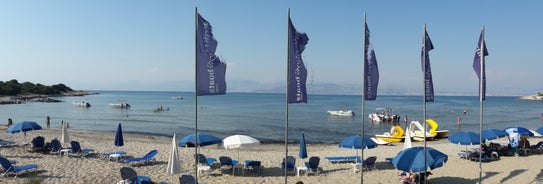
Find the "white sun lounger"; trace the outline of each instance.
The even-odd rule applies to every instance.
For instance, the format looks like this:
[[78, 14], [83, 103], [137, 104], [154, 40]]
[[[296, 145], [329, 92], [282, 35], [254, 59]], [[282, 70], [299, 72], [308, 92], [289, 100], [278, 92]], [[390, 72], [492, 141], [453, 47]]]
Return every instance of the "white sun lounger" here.
[[376, 144], [381, 145], [388, 145], [391, 143], [386, 141], [375, 139], [377, 138], [372, 138], [370, 139], [376, 143]]

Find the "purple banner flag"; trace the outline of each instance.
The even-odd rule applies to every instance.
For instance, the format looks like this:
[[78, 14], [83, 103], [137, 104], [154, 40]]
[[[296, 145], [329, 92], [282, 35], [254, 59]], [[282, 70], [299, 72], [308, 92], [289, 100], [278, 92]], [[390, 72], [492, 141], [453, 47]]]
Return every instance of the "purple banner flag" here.
[[306, 34], [297, 32], [291, 21], [289, 16], [289, 38], [288, 63], [289, 67], [288, 76], [289, 76], [288, 83], [288, 103], [307, 103], [306, 83], [307, 75], [307, 71], [303, 62], [301, 55], [304, 50], [306, 45], [308, 42], [308, 38]]
[[425, 36], [424, 37], [424, 41], [421, 55], [423, 71], [424, 72], [425, 94], [424, 93], [426, 102], [433, 102], [434, 100], [434, 93], [432, 76], [430, 62], [429, 55], [429, 51], [434, 49], [433, 45], [425, 29], [424, 32]]
[[364, 48], [365, 46], [364, 53], [364, 80], [365, 100], [375, 100], [377, 96], [377, 89], [379, 81], [379, 74], [377, 61], [373, 47], [370, 41], [370, 32], [368, 27], [365, 22], [365, 39]]
[[215, 51], [217, 46], [217, 41], [213, 38], [212, 27], [209, 22], [204, 19], [199, 13], [198, 18], [196, 37], [196, 59], [197, 85], [196, 90], [197, 96], [212, 95], [220, 95], [226, 93], [226, 82], [225, 80], [226, 64], [220, 61], [220, 59], [215, 55]]
[[[486, 88], [486, 81], [485, 66], [484, 57], [489, 55], [486, 46], [486, 44], [483, 38], [483, 30], [482, 29], [481, 33], [477, 46], [476, 52], [474, 58], [473, 67], [479, 79], [479, 85], [481, 85], [479, 89], [480, 94], [479, 92], [480, 98], [481, 100], [485, 100]], [[484, 52], [482, 64], [481, 61], [481, 44], [483, 47]], [[482, 71], [481, 69], [482, 66]]]

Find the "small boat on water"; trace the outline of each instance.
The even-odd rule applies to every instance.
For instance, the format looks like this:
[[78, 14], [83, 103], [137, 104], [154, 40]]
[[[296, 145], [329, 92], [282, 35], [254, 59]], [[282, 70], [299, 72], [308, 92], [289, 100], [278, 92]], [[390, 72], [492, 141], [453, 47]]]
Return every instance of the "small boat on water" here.
[[91, 107], [91, 104], [88, 102], [83, 101], [81, 102], [73, 102], [73, 106], [76, 107], [81, 107], [86, 108]]
[[[412, 121], [410, 124], [409, 128], [410, 134], [412, 138], [413, 141], [417, 141], [420, 142], [425, 140], [425, 136], [427, 141], [432, 141], [436, 137], [429, 132], [428, 131], [424, 131], [424, 128], [418, 121]], [[426, 133], [426, 137], [424, 133], [424, 132]]]
[[127, 103], [113, 103], [109, 104], [110, 108], [116, 108], [125, 109], [129, 109], [132, 107]]
[[351, 117], [355, 115], [354, 111], [353, 113], [352, 110], [348, 110], [344, 111], [345, 110], [340, 110], [338, 111], [327, 111], [328, 114], [332, 116], [344, 116]]
[[404, 130], [399, 126], [392, 126], [390, 132], [385, 132], [382, 134], [376, 134], [375, 137], [376, 139], [388, 142], [396, 143], [404, 141]]
[[371, 122], [399, 122], [401, 118], [401, 116], [396, 114], [393, 114], [391, 109], [389, 108], [377, 108], [376, 111], [382, 111], [381, 113], [377, 113], [379, 112], [369, 114], [368, 117], [369, 118]]
[[183, 97], [181, 96], [174, 96], [170, 98], [172, 98], [172, 100], [183, 100]]

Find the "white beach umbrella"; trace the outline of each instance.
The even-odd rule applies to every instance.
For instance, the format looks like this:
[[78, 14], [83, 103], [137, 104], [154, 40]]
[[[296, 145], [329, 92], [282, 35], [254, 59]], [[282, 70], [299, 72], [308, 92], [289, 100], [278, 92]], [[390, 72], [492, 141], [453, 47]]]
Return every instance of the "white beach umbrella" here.
[[410, 132], [409, 127], [406, 127], [404, 142], [403, 149], [404, 150], [412, 147], [411, 140]]
[[66, 123], [63, 123], [62, 127], [62, 131], [61, 142], [65, 144], [69, 144], [70, 142], [69, 135], [67, 129]]
[[[222, 146], [227, 149], [235, 149], [251, 147], [253, 146], [260, 145], [260, 141], [252, 137], [244, 135], [231, 135], [233, 136], [226, 137], [222, 142]], [[238, 153], [238, 161], [240, 161], [239, 158], [239, 150]]]
[[179, 155], [178, 151], [177, 146], [176, 134], [174, 134], [172, 142], [172, 147], [170, 156], [168, 162], [167, 169], [167, 173], [170, 174], [179, 174], [181, 171], [181, 166], [179, 160]]

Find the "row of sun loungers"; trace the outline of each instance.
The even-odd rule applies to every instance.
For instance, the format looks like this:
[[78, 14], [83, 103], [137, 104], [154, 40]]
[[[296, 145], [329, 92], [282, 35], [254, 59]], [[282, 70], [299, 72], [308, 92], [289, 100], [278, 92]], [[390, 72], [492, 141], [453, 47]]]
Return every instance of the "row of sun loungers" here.
[[357, 162], [355, 161], [360, 160], [360, 156], [349, 156], [345, 157], [325, 157], [325, 160], [327, 160], [331, 162], [331, 163], [335, 163], [352, 162]]

